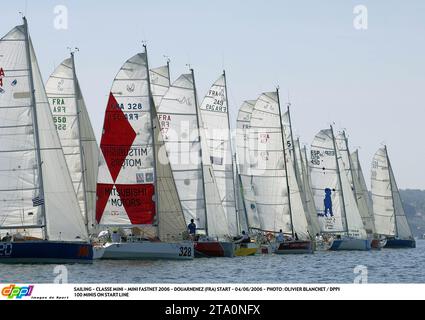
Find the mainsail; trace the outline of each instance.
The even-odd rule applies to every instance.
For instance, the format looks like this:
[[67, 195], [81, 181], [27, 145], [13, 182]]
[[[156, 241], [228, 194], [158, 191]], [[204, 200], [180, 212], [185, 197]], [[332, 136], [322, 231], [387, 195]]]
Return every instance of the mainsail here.
[[404, 211], [400, 195], [388, 155], [386, 147], [378, 150], [373, 159], [372, 168], [372, 192], [373, 208], [375, 223], [376, 233], [387, 236], [394, 236], [400, 239], [412, 239], [412, 233]]
[[99, 151], [94, 133], [76, 75], [74, 59], [74, 54], [72, 53], [70, 58], [63, 61], [55, 70], [46, 83], [46, 91], [50, 104], [55, 124], [61, 143], [71, 177], [81, 210], [82, 214], [85, 219], [88, 231], [91, 231], [95, 223], [96, 193], [96, 189], [99, 155]]
[[237, 122], [236, 143], [237, 161], [241, 187], [242, 199], [244, 203], [244, 208], [246, 212], [248, 228], [261, 229], [261, 226], [258, 214], [252, 182], [251, 169], [251, 165], [249, 155], [249, 135], [252, 112], [257, 101], [245, 101], [239, 110]]
[[186, 221], [195, 220], [199, 230], [205, 230], [208, 236], [222, 238], [229, 235], [226, 216], [219, 196], [207, 148], [200, 148], [206, 137], [202, 139], [203, 131], [199, 131], [200, 121], [198, 114], [195, 86], [192, 74], [184, 74], [175, 81], [163, 98], [158, 109], [158, 117], [164, 141]]
[[0, 225], [2, 229], [12, 229], [35, 230], [29, 235], [38, 235], [36, 229], [44, 228], [44, 239], [64, 241], [87, 240], [88, 237], [61, 146], [52, 115], [34, 50], [28, 32], [27, 22], [24, 17], [24, 25], [16, 27], [0, 40], [0, 116], [0, 165], [2, 176], [0, 183], [0, 199], [2, 206], [0, 213]]
[[238, 235], [238, 225], [239, 223], [236, 208], [234, 177], [234, 171], [232, 159], [229, 111], [226, 82], [226, 77], [224, 73], [211, 87], [200, 106], [200, 114], [206, 138], [206, 143], [210, 157], [209, 161], [212, 165], [213, 172], [221, 201], [227, 218], [230, 234], [234, 235]]
[[312, 169], [311, 176], [316, 207], [322, 232], [339, 233], [343, 232], [353, 237], [360, 238], [366, 238], [366, 234], [348, 177], [346, 173], [344, 163], [336, 144], [336, 140], [333, 134], [333, 129], [321, 130], [313, 142], [311, 148], [311, 165]]
[[[103, 158], [99, 171], [97, 214], [97, 221], [103, 226], [118, 226], [124, 228], [136, 228], [146, 236], [151, 237], [159, 237], [162, 241], [181, 239], [186, 227], [182, 211], [160, 132], [160, 127], [151, 90], [148, 69], [147, 50], [131, 58], [122, 66], [113, 83], [106, 111], [101, 146]], [[156, 96], [159, 102], [162, 94], [156, 90]], [[158, 81], [151, 88], [158, 88]]]
[[286, 148], [280, 109], [277, 92], [263, 93], [256, 103], [251, 118], [251, 129], [249, 135], [249, 147], [250, 155], [253, 160], [251, 168], [252, 180], [261, 226], [263, 230], [275, 232], [281, 229], [283, 232], [293, 234], [297, 233], [300, 239], [308, 239], [307, 223], [291, 157], [285, 157]]

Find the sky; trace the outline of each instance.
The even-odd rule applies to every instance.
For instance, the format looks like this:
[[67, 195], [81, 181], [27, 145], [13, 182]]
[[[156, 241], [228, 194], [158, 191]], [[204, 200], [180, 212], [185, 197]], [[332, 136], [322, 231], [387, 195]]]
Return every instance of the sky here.
[[[255, 99], [263, 92], [272, 91], [280, 85], [282, 102], [292, 102], [292, 119], [295, 132], [304, 144], [310, 144], [316, 133], [332, 124], [338, 129], [346, 129], [352, 150], [359, 148], [363, 171], [369, 180], [372, 156], [383, 144], [387, 144], [394, 171], [400, 188], [425, 189], [425, 170], [422, 163], [425, 159], [425, 6], [424, 0], [299, 0], [295, 1], [283, 0], [177, 0], [61, 0], [15, 0], [2, 3], [0, 11], [0, 36], [4, 35], [16, 25], [21, 24], [21, 11], [28, 17], [31, 36], [45, 81], [58, 64], [69, 55], [68, 47], [79, 47], [76, 59], [77, 72], [96, 135], [100, 138], [108, 94], [115, 75], [126, 60], [142, 50], [142, 41], [147, 41], [151, 68], [165, 64], [167, 55], [171, 60], [172, 79], [188, 71], [188, 65], [195, 69], [199, 99], [226, 68], [232, 124], [236, 122], [237, 111], [244, 100]], [[353, 21], [360, 15], [353, 12], [358, 4], [367, 7], [367, 29], [355, 29]], [[54, 25], [58, 20], [57, 6], [65, 6], [67, 10], [67, 29], [59, 29]]]

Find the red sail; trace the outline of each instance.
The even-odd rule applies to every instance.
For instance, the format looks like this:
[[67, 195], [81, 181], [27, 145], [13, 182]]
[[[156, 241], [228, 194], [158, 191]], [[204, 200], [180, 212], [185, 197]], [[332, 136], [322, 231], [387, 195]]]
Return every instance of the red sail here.
[[154, 184], [141, 184], [139, 185], [115, 185], [121, 199], [123, 205], [132, 224], [135, 225], [148, 225], [153, 224], [155, 215], [154, 189]]
[[136, 137], [136, 133], [122, 111], [112, 93], [111, 92], [109, 99], [105, 115], [104, 125], [101, 143], [101, 149], [113, 180], [115, 182], [121, 170], [123, 164]]

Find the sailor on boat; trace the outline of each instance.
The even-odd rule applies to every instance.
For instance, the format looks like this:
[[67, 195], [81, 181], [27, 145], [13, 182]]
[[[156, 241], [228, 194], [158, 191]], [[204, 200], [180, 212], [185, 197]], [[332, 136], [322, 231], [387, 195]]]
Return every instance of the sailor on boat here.
[[276, 242], [279, 243], [283, 243], [285, 240], [285, 238], [282, 230], [281, 228], [276, 238]]

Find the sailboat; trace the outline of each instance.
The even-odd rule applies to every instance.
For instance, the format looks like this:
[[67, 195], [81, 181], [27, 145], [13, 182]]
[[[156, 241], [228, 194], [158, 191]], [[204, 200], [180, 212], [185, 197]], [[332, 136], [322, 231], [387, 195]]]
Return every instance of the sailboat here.
[[313, 253], [313, 246], [308, 231], [308, 227], [300, 193], [298, 187], [291, 157], [287, 156], [287, 150], [280, 106], [279, 91], [265, 93], [260, 96], [255, 105], [251, 117], [249, 139], [250, 158], [257, 160], [251, 166], [252, 182], [262, 231], [268, 234], [270, 240], [281, 231], [291, 237], [293, 241], [286, 241], [282, 243], [275, 243], [275, 253], [281, 254], [292, 253]]
[[61, 143], [62, 147], [80, 207], [81, 212], [84, 219], [87, 231], [89, 235], [95, 232], [96, 189], [99, 158], [99, 149], [82, 94], [76, 73], [74, 52], [71, 52], [70, 58], [66, 59], [57, 67], [49, 78], [46, 84], [46, 91], [49, 101], [54, 121]]
[[307, 194], [309, 186], [305, 184], [305, 177], [306, 173], [304, 169], [299, 139], [294, 139], [294, 135], [293, 130], [291, 114], [291, 105], [289, 102], [287, 106], [287, 111], [283, 115], [282, 121], [284, 129], [287, 148], [292, 161], [297, 182], [301, 196], [309, 228], [309, 233], [311, 238], [319, 232], [320, 232], [320, 228], [317, 216], [316, 211], [312, 202], [308, 203], [308, 198]]
[[187, 260], [194, 258], [193, 242], [183, 240], [186, 227], [180, 200], [162, 139], [159, 121], [154, 104], [146, 46], [145, 51], [136, 55], [125, 62], [114, 80], [105, 114], [104, 126], [101, 143], [101, 157], [97, 189], [96, 219], [100, 228], [107, 228], [113, 232], [111, 239], [102, 246], [105, 250], [102, 259], [164, 259]]
[[259, 219], [252, 182], [251, 170], [250, 169], [251, 166], [249, 156], [249, 134], [251, 118], [256, 101], [254, 100], [250, 100], [244, 102], [240, 108], [237, 120], [236, 145], [236, 157], [238, 176], [240, 184], [240, 193], [243, 204], [242, 205], [246, 219], [249, 233], [253, 233], [253, 232], [261, 229], [260, 219]]
[[372, 192], [373, 210], [375, 221], [376, 233], [388, 239], [384, 248], [416, 248], [416, 242], [414, 238], [406, 216], [404, 210], [400, 194], [388, 154], [386, 145], [384, 148], [380, 148], [375, 155], [372, 164], [372, 174], [371, 178], [372, 184]]
[[[217, 81], [212, 85], [200, 106], [201, 128], [205, 134], [204, 146], [208, 148], [212, 170], [216, 183], [220, 199], [227, 219], [230, 235], [234, 237], [238, 236], [242, 231], [239, 222], [239, 213], [236, 208], [236, 203], [237, 197], [234, 178], [235, 174], [235, 170], [232, 155], [229, 108], [227, 87], [226, 74], [224, 71]], [[256, 254], [258, 246], [254, 243], [245, 243], [243, 244], [236, 244], [235, 256], [247, 256]]]
[[235, 245], [231, 239], [228, 222], [218, 190], [207, 145], [205, 132], [201, 130], [202, 126], [198, 104], [194, 72], [191, 68], [191, 73], [181, 75], [171, 86], [161, 101], [157, 111], [166, 151], [169, 157], [170, 165], [177, 188], [185, 219], [187, 224], [192, 220], [196, 221], [197, 229], [197, 235], [194, 240], [195, 256], [200, 257], [234, 257]]
[[77, 198], [74, 189], [49, 105], [35, 53], [29, 34], [27, 21], [24, 16], [22, 25], [16, 27], [0, 40], [0, 155], [0, 168], [2, 175], [0, 182], [0, 199], [2, 206], [0, 213], [0, 231], [8, 231], [0, 243], [0, 263], [91, 263], [93, 258], [93, 248], [89, 241]]
[[367, 187], [362, 168], [360, 162], [359, 151], [357, 150], [351, 154], [351, 159], [353, 175], [353, 179], [354, 183], [357, 202], [360, 210], [363, 211], [362, 218], [366, 231], [372, 238], [372, 242], [371, 245], [372, 249], [380, 249], [386, 246], [386, 238], [379, 238], [376, 232], [375, 222], [374, 218], [372, 201]]
[[353, 158], [350, 152], [348, 140], [345, 130], [344, 130], [335, 137], [337, 146], [341, 155], [345, 170], [345, 173], [348, 179], [358, 207], [368, 238], [372, 239], [371, 246], [374, 249], [379, 249], [382, 247], [380, 239], [374, 239], [374, 229], [373, 215], [370, 207], [367, 201], [368, 197], [367, 192], [368, 192], [366, 187], [361, 185], [362, 174], [359, 159], [353, 159]]
[[359, 211], [345, 168], [334, 134], [332, 125], [330, 129], [320, 131], [316, 136], [311, 147], [311, 176], [316, 208], [318, 215], [322, 233], [334, 236], [330, 250], [370, 250], [371, 246], [371, 240], [367, 236]]

